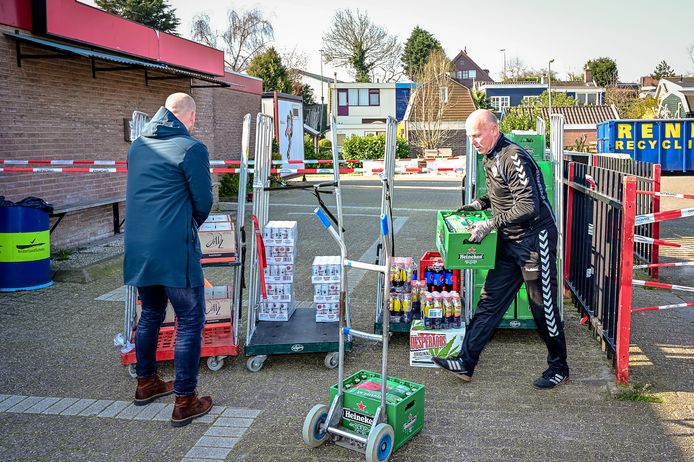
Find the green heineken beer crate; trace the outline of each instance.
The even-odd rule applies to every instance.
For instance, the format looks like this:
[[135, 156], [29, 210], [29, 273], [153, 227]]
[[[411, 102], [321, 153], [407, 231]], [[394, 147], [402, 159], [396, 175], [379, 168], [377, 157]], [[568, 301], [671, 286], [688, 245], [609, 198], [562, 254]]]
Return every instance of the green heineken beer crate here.
[[[425, 386], [420, 384], [393, 377], [387, 377], [386, 404], [387, 423], [392, 426], [394, 433], [394, 451], [401, 447], [421, 430], [424, 424], [424, 400]], [[381, 375], [372, 371], [361, 370], [343, 380], [344, 391], [343, 410], [341, 425], [346, 428], [362, 435], [367, 435], [371, 427], [375, 413], [380, 404], [381, 394]], [[334, 384], [330, 389], [330, 401], [332, 402], [338, 391], [338, 385]]]
[[545, 160], [545, 139], [544, 135], [535, 133], [531, 134], [527, 133], [513, 133], [504, 134], [509, 140], [519, 145], [529, 153], [533, 157], [537, 160]]
[[492, 230], [480, 243], [469, 243], [470, 234], [468, 230], [469, 226], [476, 221], [490, 219], [491, 211], [473, 211], [467, 212], [439, 211], [437, 218], [436, 241], [437, 247], [443, 259], [445, 268], [450, 269], [490, 269], [494, 267], [495, 261], [497, 234], [496, 230]]

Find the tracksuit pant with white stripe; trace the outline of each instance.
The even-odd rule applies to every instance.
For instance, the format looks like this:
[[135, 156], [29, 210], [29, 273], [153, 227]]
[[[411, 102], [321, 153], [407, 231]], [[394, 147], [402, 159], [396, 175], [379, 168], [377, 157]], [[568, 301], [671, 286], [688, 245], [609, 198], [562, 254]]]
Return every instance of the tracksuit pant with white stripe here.
[[557, 303], [557, 274], [556, 255], [557, 231], [555, 226], [551, 225], [537, 230], [518, 240], [498, 239], [495, 269], [490, 270], [484, 284], [476, 310], [466, 332], [460, 357], [469, 373], [473, 372], [482, 351], [493, 335], [521, 286], [525, 282], [532, 314], [539, 334], [547, 346], [549, 368], [552, 372], [569, 374], [567, 361], [566, 342]]

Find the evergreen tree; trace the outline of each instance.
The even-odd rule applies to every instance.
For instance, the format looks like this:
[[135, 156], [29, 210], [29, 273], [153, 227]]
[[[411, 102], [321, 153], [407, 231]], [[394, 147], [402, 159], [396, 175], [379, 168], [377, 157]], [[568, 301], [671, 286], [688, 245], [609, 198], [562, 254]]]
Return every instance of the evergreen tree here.
[[263, 79], [263, 91], [277, 91], [285, 93], [292, 93], [292, 86], [290, 77], [288, 71], [282, 62], [281, 58], [274, 47], [270, 47], [264, 52], [256, 55], [252, 60], [246, 71], [250, 75]]
[[96, 4], [105, 11], [156, 29], [161, 31], [179, 35], [175, 32], [181, 20], [175, 16], [175, 9], [170, 6], [167, 0], [95, 0]]
[[593, 78], [597, 85], [603, 87], [616, 84], [618, 80], [618, 72], [616, 63], [612, 58], [602, 57], [587, 62], [586, 65], [592, 72]]
[[413, 81], [416, 75], [421, 71], [428, 60], [430, 55], [433, 50], [442, 50], [440, 42], [429, 32], [418, 26], [414, 28], [406, 42], [401, 59], [403, 64], [405, 74]]
[[654, 71], [651, 75], [654, 79], [660, 79], [666, 77], [675, 76], [675, 71], [669, 66], [665, 60], [662, 60], [656, 67]]

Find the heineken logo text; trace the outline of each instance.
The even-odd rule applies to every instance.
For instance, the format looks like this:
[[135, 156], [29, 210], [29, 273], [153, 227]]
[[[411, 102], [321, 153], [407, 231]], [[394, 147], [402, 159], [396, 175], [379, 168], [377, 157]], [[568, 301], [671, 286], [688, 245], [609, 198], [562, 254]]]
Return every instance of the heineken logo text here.
[[343, 418], [360, 423], [368, 425], [372, 425], [373, 421], [373, 417], [344, 408], [343, 411]]

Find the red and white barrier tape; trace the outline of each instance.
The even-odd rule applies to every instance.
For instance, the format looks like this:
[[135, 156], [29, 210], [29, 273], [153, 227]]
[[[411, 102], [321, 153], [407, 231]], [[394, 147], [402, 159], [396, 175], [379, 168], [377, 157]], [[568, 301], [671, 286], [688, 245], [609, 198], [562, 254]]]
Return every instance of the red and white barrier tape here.
[[632, 312], [655, 311], [676, 308], [678, 308], [694, 306], [694, 302], [687, 302], [683, 303], [666, 305], [655, 306], [642, 308], [635, 308], [630, 311]]
[[[0, 164], [9, 165], [100, 165], [127, 165], [127, 161], [121, 160], [30, 160], [6, 160], [0, 159]], [[291, 160], [287, 161], [277, 160], [272, 160], [272, 165], [299, 164], [332, 164], [334, 161], [327, 159], [319, 159], [315, 160], [310, 159], [306, 160]], [[240, 160], [225, 160], [213, 159], [209, 161], [211, 165], [240, 165]], [[362, 162], [362, 160], [352, 159], [347, 160], [340, 160], [339, 163], [355, 163]], [[249, 160], [249, 164], [254, 164], [254, 160]]]
[[694, 292], [694, 287], [683, 286], [679, 285], [670, 284], [651, 281], [637, 280], [632, 280], [633, 286], [642, 286], [674, 290], [690, 292]]
[[689, 261], [685, 262], [660, 263], [653, 264], [635, 265], [634, 264], [633, 269], [643, 269], [652, 268], [671, 267], [694, 266], [694, 261]]
[[659, 192], [647, 191], [637, 190], [636, 193], [639, 194], [661, 197], [677, 198], [684, 199], [694, 199], [694, 195], [675, 193], [663, 192]]
[[123, 167], [107, 168], [72, 167], [67, 168], [51, 167], [0, 167], [0, 172], [27, 173], [123, 173], [127, 172], [127, 168]]
[[681, 218], [685, 217], [694, 216], [694, 208], [683, 208], [685, 209], [674, 210], [655, 213], [650, 214], [638, 215], [635, 218], [635, 226], [646, 224], [665, 221]]
[[[0, 172], [25, 173], [126, 173], [128, 168], [122, 167], [107, 168], [85, 167], [0, 167]], [[334, 169], [308, 168], [300, 168], [296, 169], [286, 168], [272, 168], [269, 173], [276, 174], [330, 174], [334, 173]], [[455, 168], [451, 167], [433, 168], [407, 167], [409, 168], [395, 168], [395, 173], [427, 173], [450, 172], [464, 172], [465, 168], [459, 167]], [[348, 168], [340, 168], [339, 173], [352, 173], [375, 174], [382, 173], [384, 169]], [[240, 169], [236, 168], [210, 168], [210, 173], [239, 173]], [[248, 173], [254, 173], [254, 169], [248, 169]]]
[[104, 160], [0, 160], [0, 164], [11, 165], [126, 165], [128, 161]]
[[649, 238], [649, 237], [638, 235], [634, 235], [634, 241], [638, 243], [642, 243], [656, 245], [680, 248], [691, 250], [694, 250], [694, 246], [690, 246], [665, 240]]

